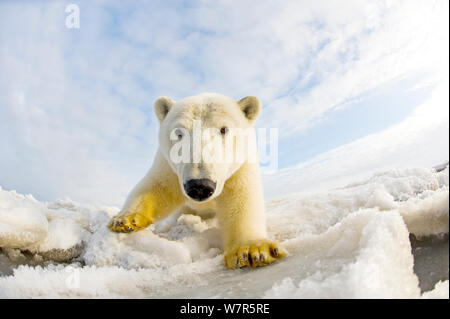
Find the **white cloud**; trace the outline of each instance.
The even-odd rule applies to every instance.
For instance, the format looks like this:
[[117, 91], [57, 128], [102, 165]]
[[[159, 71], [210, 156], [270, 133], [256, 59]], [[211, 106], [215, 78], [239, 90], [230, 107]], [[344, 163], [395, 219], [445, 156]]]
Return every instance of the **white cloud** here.
[[[346, 102], [399, 77], [415, 76], [419, 72], [424, 76], [430, 77], [436, 82], [442, 79], [443, 75], [440, 71], [448, 67], [448, 3], [436, 2], [419, 2], [411, 1], [405, 2], [397, 1], [387, 5], [381, 5], [385, 2], [363, 2], [363, 5], [344, 1], [333, 3], [339, 7], [319, 11], [317, 19], [324, 25], [315, 38], [319, 38], [318, 43], [325, 43], [321, 50], [308, 60], [309, 65], [304, 72], [319, 82], [316, 86], [303, 92], [294, 91], [286, 97], [273, 101], [268, 107], [273, 111], [265, 113], [264, 124], [283, 126], [285, 134], [309, 127], [326, 112]], [[289, 9], [290, 14], [299, 10]], [[286, 28], [285, 35], [292, 28]], [[350, 6], [342, 8], [343, 3]], [[443, 48], [447, 42], [447, 51]], [[288, 41], [291, 35], [286, 35]], [[298, 116], [289, 116], [294, 113]]]

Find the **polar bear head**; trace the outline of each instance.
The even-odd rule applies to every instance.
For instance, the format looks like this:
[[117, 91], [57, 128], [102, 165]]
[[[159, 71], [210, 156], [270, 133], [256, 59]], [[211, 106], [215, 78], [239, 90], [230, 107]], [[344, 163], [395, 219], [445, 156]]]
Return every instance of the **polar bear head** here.
[[222, 95], [210, 93], [206, 93], [186, 98], [176, 102], [167, 97], [160, 97], [155, 102], [155, 112], [160, 122], [160, 129], [159, 136], [160, 150], [173, 170], [177, 174], [179, 182], [185, 196], [196, 201], [207, 201], [216, 197], [222, 192], [225, 182], [246, 162], [253, 161], [257, 162], [257, 155], [254, 130], [253, 125], [261, 108], [261, 104], [258, 98], [250, 96], [237, 101]]

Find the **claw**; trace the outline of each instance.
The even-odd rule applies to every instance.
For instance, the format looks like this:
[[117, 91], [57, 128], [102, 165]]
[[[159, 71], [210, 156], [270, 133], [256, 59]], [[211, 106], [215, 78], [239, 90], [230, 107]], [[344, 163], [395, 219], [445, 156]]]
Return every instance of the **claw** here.
[[279, 253], [278, 247], [277, 249], [276, 247], [273, 251], [274, 256], [277, 257], [278, 257]]
[[108, 228], [112, 231], [122, 233], [126, 233], [138, 231], [145, 228], [152, 223], [152, 219], [147, 216], [144, 216], [138, 213], [133, 214], [124, 214], [114, 217], [108, 225]]
[[286, 255], [281, 247], [278, 247], [278, 243], [267, 240], [260, 240], [262, 241], [257, 241], [230, 249], [225, 251], [225, 265], [230, 269], [234, 269], [248, 266], [252, 268], [263, 266], [270, 264]]

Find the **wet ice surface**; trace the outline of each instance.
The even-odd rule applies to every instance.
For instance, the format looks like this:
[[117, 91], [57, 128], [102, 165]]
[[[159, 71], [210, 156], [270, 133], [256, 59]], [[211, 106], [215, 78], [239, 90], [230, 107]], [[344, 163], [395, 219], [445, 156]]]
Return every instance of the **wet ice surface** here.
[[448, 168], [438, 171], [431, 169], [409, 169], [380, 172], [365, 180], [353, 183], [345, 187], [311, 195], [292, 194], [267, 202], [268, 231], [271, 237], [278, 239], [289, 252], [288, 257], [268, 267], [230, 271], [224, 268], [217, 222], [214, 218], [205, 220], [197, 216], [176, 214], [157, 225], [133, 234], [110, 233], [105, 224], [117, 212], [118, 208], [83, 206], [66, 199], [51, 203], [42, 203], [29, 196], [0, 190], [0, 297], [98, 297], [175, 298], [179, 297], [256, 298], [419, 298], [424, 290], [427, 298], [448, 297]]
[[425, 238], [418, 240], [413, 234], [410, 237], [414, 259], [414, 271], [417, 275], [419, 279], [419, 285], [422, 291], [427, 291], [432, 290], [437, 282], [444, 281], [449, 279], [449, 238], [448, 234], [443, 235], [445, 236]]

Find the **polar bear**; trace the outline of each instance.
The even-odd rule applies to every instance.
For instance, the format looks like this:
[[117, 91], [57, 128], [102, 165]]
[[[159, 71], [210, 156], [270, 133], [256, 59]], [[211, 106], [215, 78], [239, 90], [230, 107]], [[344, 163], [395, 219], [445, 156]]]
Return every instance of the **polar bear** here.
[[[154, 104], [155, 113], [160, 123], [159, 138], [159, 148], [152, 166], [146, 175], [130, 193], [120, 213], [109, 222], [108, 229], [117, 232], [130, 232], [140, 230], [159, 220], [163, 219], [173, 212], [179, 209], [183, 212], [207, 213], [214, 212], [218, 219], [223, 242], [226, 268], [233, 269], [247, 266], [252, 267], [267, 265], [285, 256], [285, 252], [276, 241], [267, 238], [263, 193], [258, 160], [250, 160], [256, 153], [256, 148], [248, 146], [244, 148], [236, 148], [236, 136], [230, 139], [231, 131], [238, 129], [254, 131], [253, 125], [261, 109], [261, 104], [258, 98], [249, 96], [237, 101], [222, 95], [211, 93], [205, 93], [185, 98], [176, 102], [167, 97], [159, 97]], [[228, 149], [235, 153], [231, 161], [205, 160], [205, 150], [197, 157], [196, 145], [211, 147], [215, 155], [215, 147], [223, 147], [227, 138], [235, 143]], [[181, 150], [184, 154], [183, 160], [179, 159], [180, 145], [187, 147]], [[199, 136], [195, 125], [205, 128]], [[236, 160], [236, 154], [241, 159]]]

